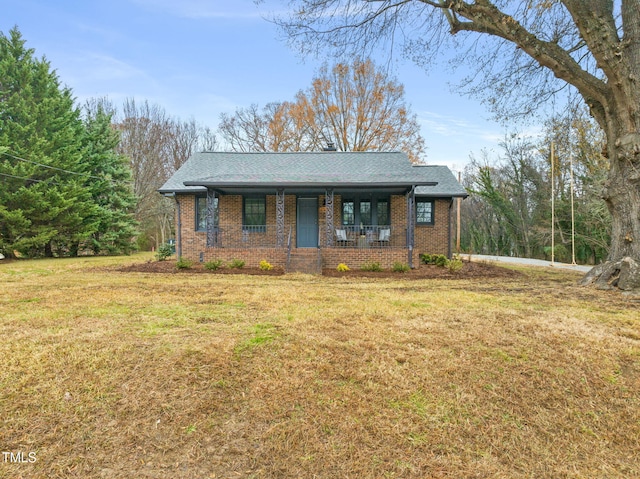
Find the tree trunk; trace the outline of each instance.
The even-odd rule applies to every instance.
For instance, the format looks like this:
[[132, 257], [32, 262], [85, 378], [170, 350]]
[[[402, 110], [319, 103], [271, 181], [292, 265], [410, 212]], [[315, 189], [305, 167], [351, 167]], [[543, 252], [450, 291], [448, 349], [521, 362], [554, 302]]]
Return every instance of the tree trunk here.
[[635, 290], [640, 291], [640, 275], [637, 271], [640, 258], [640, 134], [632, 133], [619, 136], [609, 148], [611, 167], [603, 195], [612, 217], [612, 229], [610, 250], [607, 262], [593, 268], [582, 280], [581, 284], [585, 285], [593, 283], [600, 289], [612, 289], [617, 288], [627, 291]]

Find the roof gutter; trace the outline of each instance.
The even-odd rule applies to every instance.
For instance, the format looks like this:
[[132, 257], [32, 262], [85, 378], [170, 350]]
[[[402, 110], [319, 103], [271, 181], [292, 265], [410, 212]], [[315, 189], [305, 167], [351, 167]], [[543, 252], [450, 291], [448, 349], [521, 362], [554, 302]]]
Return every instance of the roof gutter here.
[[360, 188], [383, 187], [403, 187], [428, 186], [436, 186], [440, 183], [431, 181], [415, 183], [411, 182], [343, 182], [267, 182], [227, 182], [194, 180], [196, 181], [185, 181], [183, 184], [188, 187], [192, 187], [196, 186], [203, 187], [234, 188], [261, 187], [268, 188], [301, 188], [305, 187], [314, 188], [340, 187], [341, 188]]

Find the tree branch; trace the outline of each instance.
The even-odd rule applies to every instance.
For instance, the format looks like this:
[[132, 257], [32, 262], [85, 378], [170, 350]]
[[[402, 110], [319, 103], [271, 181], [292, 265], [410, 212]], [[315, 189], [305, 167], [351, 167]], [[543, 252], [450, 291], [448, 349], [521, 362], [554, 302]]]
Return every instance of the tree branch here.
[[[448, 3], [452, 12], [468, 20], [464, 22], [457, 20], [451, 24], [452, 32], [467, 31], [493, 35], [513, 43], [534, 59], [541, 65], [550, 69], [556, 77], [561, 79], [577, 88], [585, 98], [592, 98], [602, 104], [606, 104], [608, 91], [604, 82], [582, 68], [578, 62], [565, 50], [555, 42], [543, 41], [531, 33], [512, 17], [502, 12], [490, 2], [483, 0], [478, 0], [472, 4], [460, 1], [452, 0]], [[425, 3], [433, 3], [428, 0], [419, 0]]]

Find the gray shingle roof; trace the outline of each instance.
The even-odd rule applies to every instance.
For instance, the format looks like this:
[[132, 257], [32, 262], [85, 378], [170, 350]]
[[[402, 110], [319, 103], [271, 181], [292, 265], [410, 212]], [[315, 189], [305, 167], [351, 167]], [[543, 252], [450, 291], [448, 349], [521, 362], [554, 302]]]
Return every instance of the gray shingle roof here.
[[183, 193], [204, 191], [206, 186], [222, 188], [227, 187], [324, 187], [407, 186], [420, 185], [417, 193], [432, 196], [466, 196], [466, 192], [458, 183], [448, 168], [444, 166], [412, 166], [405, 154], [400, 152], [323, 152], [267, 153], [204, 152], [195, 154], [159, 189], [160, 193]]

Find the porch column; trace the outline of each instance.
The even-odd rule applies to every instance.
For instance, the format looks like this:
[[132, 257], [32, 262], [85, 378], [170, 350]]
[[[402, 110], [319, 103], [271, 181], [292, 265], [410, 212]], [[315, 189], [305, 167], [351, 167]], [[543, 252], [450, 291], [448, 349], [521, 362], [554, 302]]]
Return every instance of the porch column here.
[[334, 247], [334, 194], [333, 189], [327, 189], [325, 193], [325, 214], [326, 236], [326, 247]]
[[206, 215], [206, 228], [207, 234], [206, 245], [208, 248], [215, 247], [217, 242], [217, 234], [215, 220], [215, 203], [216, 195], [215, 191], [211, 188], [207, 188]]
[[285, 198], [284, 189], [277, 189], [276, 192], [276, 246], [280, 248], [285, 246], [285, 223], [284, 218], [285, 202]]
[[407, 237], [408, 259], [408, 264], [410, 268], [413, 268], [413, 255], [412, 255], [414, 246], [415, 226], [415, 187], [413, 187], [407, 195]]

